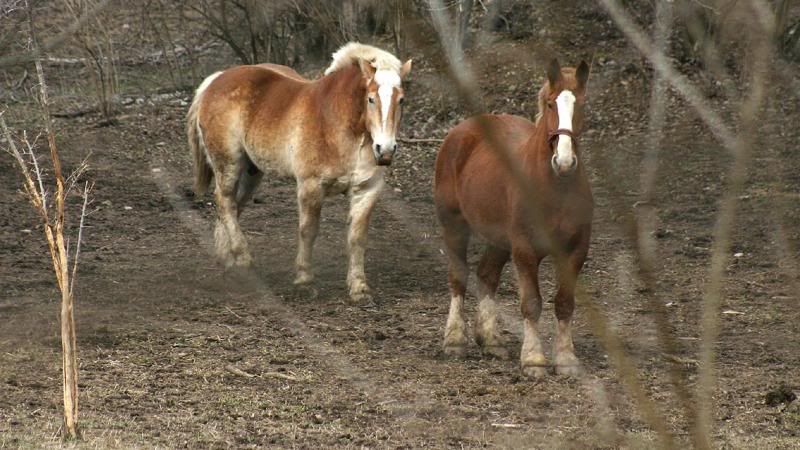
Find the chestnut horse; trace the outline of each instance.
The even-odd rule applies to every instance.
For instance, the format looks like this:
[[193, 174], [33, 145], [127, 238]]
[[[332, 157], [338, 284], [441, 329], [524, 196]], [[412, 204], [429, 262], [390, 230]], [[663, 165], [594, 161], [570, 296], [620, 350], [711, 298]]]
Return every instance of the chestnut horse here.
[[[556, 336], [554, 347], [556, 373], [576, 375], [582, 371], [575, 355], [570, 326], [574, 308], [574, 287], [589, 248], [593, 203], [589, 182], [577, 150], [577, 139], [581, 131], [589, 67], [584, 61], [576, 68], [561, 68], [554, 59], [547, 69], [547, 81], [539, 92], [539, 110], [535, 123], [520, 117], [508, 115], [487, 115], [466, 120], [451, 130], [442, 144], [436, 161], [434, 191], [436, 209], [443, 231], [449, 262], [450, 308], [444, 336], [444, 350], [447, 355], [463, 356], [467, 344], [463, 305], [468, 275], [467, 248], [470, 235], [474, 233], [487, 242], [477, 270], [479, 303], [474, 336], [485, 354], [506, 358], [508, 353], [496, 328], [496, 307], [494, 298], [504, 264], [511, 258], [516, 268], [524, 327], [524, 339], [520, 357], [523, 374], [538, 377], [545, 375], [547, 363], [537, 329], [542, 306], [538, 280], [539, 263], [548, 255], [554, 255], [557, 268], [558, 290], [555, 296]], [[532, 191], [522, 189], [490, 144], [501, 139], [537, 197], [532, 201], [522, 193]]]
[[358, 301], [369, 297], [364, 271], [364, 257], [369, 217], [384, 184], [384, 170], [391, 162], [397, 147], [396, 135], [400, 121], [403, 99], [402, 81], [411, 69], [411, 60], [403, 64], [393, 55], [377, 48], [357, 43], [350, 43], [337, 50], [323, 77], [312, 81], [306, 79], [289, 67], [269, 64], [237, 66], [207, 77], [198, 88], [187, 116], [187, 134], [195, 165], [195, 192], [201, 196], [214, 178], [218, 218], [215, 231], [217, 254], [226, 266], [250, 266], [252, 259], [237, 219], [266, 171], [296, 179], [299, 216], [298, 251], [296, 261], [296, 285], [308, 284], [313, 280], [311, 253], [318, 232], [323, 197], [338, 193], [348, 193], [350, 200], [348, 243], [349, 262], [347, 279], [351, 298]]

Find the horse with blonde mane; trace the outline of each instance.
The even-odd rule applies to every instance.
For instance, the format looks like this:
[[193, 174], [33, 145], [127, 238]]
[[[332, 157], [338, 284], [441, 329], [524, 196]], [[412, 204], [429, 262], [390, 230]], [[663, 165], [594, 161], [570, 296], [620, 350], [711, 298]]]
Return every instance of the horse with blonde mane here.
[[[542, 309], [538, 275], [540, 262], [548, 255], [555, 255], [558, 288], [555, 298], [555, 313], [557, 320], [554, 355], [555, 371], [560, 374], [577, 375], [582, 370], [575, 354], [571, 331], [576, 280], [589, 250], [593, 203], [588, 177], [579, 158], [577, 142], [583, 125], [583, 111], [589, 68], [584, 61], [576, 68], [561, 68], [554, 59], [547, 69], [547, 81], [539, 92], [539, 110], [535, 124], [521, 117], [506, 115], [486, 115], [464, 121], [450, 131], [440, 148], [435, 167], [434, 201], [443, 232], [449, 260], [450, 308], [444, 335], [444, 352], [449, 355], [464, 356], [467, 344], [463, 305], [467, 281], [467, 247], [471, 234], [477, 234], [486, 241], [486, 249], [477, 268], [479, 305], [475, 325], [475, 338], [486, 354], [504, 358], [509, 354], [496, 326], [496, 304], [494, 298], [504, 266], [510, 258], [516, 267], [524, 328], [524, 337], [520, 358], [522, 371], [526, 376], [539, 377], [545, 375], [547, 365], [538, 331], [538, 322]], [[503, 142], [532, 189], [523, 189], [491, 144]]]
[[214, 179], [218, 218], [215, 230], [216, 252], [226, 267], [250, 266], [253, 260], [237, 219], [266, 172], [295, 177], [299, 215], [298, 247], [295, 284], [304, 285], [313, 282], [312, 248], [318, 232], [323, 197], [344, 192], [350, 197], [349, 228], [347, 238], [349, 261], [347, 278], [350, 296], [355, 302], [368, 299], [369, 291], [364, 272], [364, 258], [369, 217], [384, 184], [384, 168], [390, 164], [397, 148], [397, 132], [401, 117], [403, 98], [402, 82], [411, 70], [411, 59], [403, 64], [392, 54], [368, 45], [349, 43], [333, 54], [333, 60], [321, 78], [309, 81], [289, 67], [271, 64], [237, 66], [211, 75], [200, 84], [187, 115], [187, 135], [195, 166], [194, 192], [202, 196]]

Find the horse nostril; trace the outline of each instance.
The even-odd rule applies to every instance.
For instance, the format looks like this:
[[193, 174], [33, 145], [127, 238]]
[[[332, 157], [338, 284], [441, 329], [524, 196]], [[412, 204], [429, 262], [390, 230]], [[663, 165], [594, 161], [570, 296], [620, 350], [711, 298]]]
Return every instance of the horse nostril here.
[[573, 158], [572, 161], [570, 168], [570, 169], [574, 169], [577, 165], [578, 161], [577, 158]]
[[376, 144], [376, 150], [379, 154], [381, 150], [381, 146], [380, 144]]
[[396, 152], [397, 148], [397, 144], [395, 144], [392, 148], [392, 152]]

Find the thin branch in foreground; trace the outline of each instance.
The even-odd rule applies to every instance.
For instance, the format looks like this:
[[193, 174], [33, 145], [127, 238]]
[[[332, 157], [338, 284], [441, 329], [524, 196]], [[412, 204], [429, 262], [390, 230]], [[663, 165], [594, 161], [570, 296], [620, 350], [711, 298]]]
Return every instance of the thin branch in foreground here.
[[[676, 359], [668, 356], [679, 354], [679, 344], [672, 334], [667, 309], [659, 295], [656, 284], [657, 276], [657, 264], [656, 243], [653, 233], [657, 219], [656, 211], [653, 200], [659, 163], [659, 154], [664, 135], [664, 126], [666, 119], [666, 98], [667, 84], [661, 72], [655, 72], [653, 80], [650, 103], [648, 133], [649, 137], [644, 156], [640, 179], [640, 202], [644, 206], [628, 213], [630, 234], [635, 245], [639, 260], [639, 275], [646, 288], [645, 295], [650, 307], [654, 312], [654, 320], [658, 339], [663, 346], [668, 364], [669, 379], [690, 429], [694, 448], [710, 449], [708, 437], [702, 434], [694, 420], [695, 410], [684, 374], [685, 370]], [[656, 28], [654, 38], [656, 48], [660, 51], [666, 51], [673, 18], [673, 6], [667, 2], [658, 2], [656, 9]], [[621, 210], [620, 196], [612, 196]]]
[[759, 34], [755, 29], [752, 34], [755, 46], [750, 93], [741, 106], [740, 122], [739, 127], [742, 131], [738, 137], [734, 149], [734, 162], [728, 177], [729, 182], [721, 201], [718, 215], [714, 230], [709, 278], [703, 296], [702, 330], [700, 346], [700, 363], [697, 393], [698, 415], [698, 425], [706, 435], [710, 435], [713, 416], [712, 394], [715, 383], [715, 350], [717, 338], [719, 334], [719, 313], [722, 294], [721, 290], [730, 250], [732, 233], [738, 200], [743, 189], [752, 157], [752, 149], [757, 129], [757, 119], [766, 96], [767, 69], [771, 48], [768, 34]]
[[80, 254], [84, 225], [86, 214], [86, 209], [89, 202], [89, 194], [94, 185], [92, 182], [91, 186], [88, 181], [84, 184], [83, 195], [83, 201], [80, 218], [75, 254], [73, 262], [72, 275], [69, 289], [70, 295], [72, 295], [75, 281], [77, 277], [77, 271]]
[[655, 47], [617, 0], [600, 0], [602, 4], [618, 27], [643, 55], [647, 57], [655, 69], [693, 107], [712, 132], [729, 151], [734, 152], [735, 139], [733, 134], [720, 117], [703, 98], [700, 92], [682, 75], [670, 64], [665, 54]]
[[[630, 391], [637, 406], [648, 424], [658, 435], [662, 448], [675, 448], [674, 438], [666, 426], [667, 421], [659, 412], [637, 378], [637, 371], [625, 352], [620, 339], [609, 327], [607, 320], [601, 312], [587, 300], [583, 289], [579, 283], [575, 288], [577, 302], [587, 307], [591, 324], [619, 371], [624, 385]], [[478, 85], [471, 71], [464, 61], [458, 42], [455, 38], [444, 14], [441, 0], [428, 0], [435, 27], [444, 51], [458, 95], [467, 106], [470, 113], [474, 114], [482, 110]], [[512, 175], [512, 179], [530, 201], [528, 215], [534, 228], [547, 229], [540, 226], [541, 215], [535, 213], [542, 210], [535, 187], [521, 170], [521, 165], [516, 163], [515, 157], [490, 125], [479, 117], [477, 121], [485, 138], [499, 160]], [[556, 250], [553, 255], [555, 261], [562, 261], [565, 256]], [[551, 241], [552, 237], [547, 235], [547, 241]], [[555, 250], [559, 247], [549, 246]]]

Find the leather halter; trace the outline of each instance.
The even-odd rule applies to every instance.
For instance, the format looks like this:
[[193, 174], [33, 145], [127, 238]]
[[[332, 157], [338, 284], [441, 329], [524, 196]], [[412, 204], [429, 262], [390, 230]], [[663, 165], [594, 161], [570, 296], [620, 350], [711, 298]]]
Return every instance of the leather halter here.
[[564, 135], [568, 136], [572, 139], [574, 147], [577, 149], [578, 143], [577, 137], [573, 131], [568, 129], [560, 128], [553, 131], [548, 132], [548, 143], [553, 150], [555, 149], [555, 145], [558, 135]]

